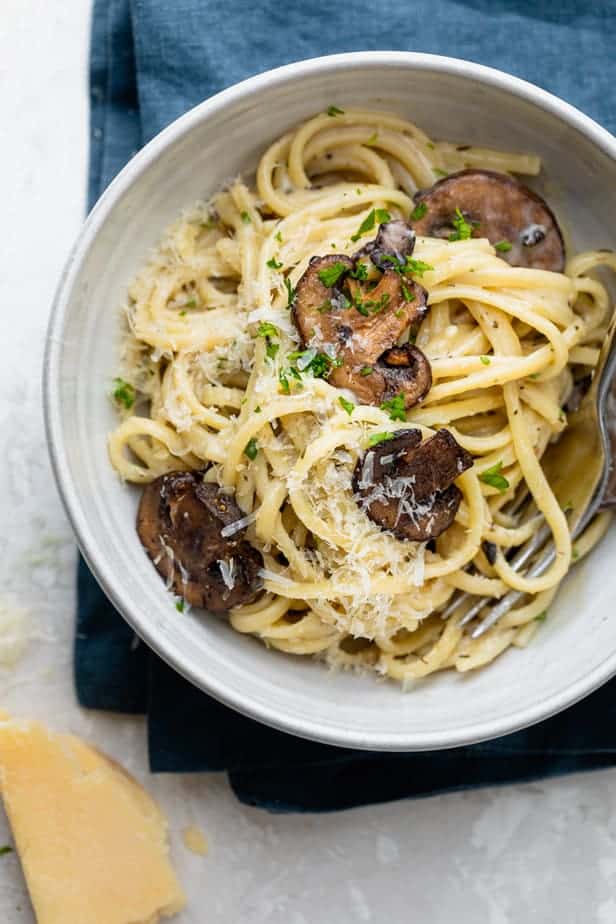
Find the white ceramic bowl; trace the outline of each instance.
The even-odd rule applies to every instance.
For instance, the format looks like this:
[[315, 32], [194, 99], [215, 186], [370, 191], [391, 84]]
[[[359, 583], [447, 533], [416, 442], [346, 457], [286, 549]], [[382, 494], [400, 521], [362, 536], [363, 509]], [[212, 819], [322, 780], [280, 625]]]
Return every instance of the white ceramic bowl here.
[[508, 733], [555, 713], [592, 691], [616, 672], [616, 621], [614, 614], [616, 531], [569, 577], [532, 645], [524, 651], [511, 650], [490, 666], [470, 676], [439, 674], [405, 694], [394, 683], [378, 682], [374, 677], [332, 673], [319, 663], [270, 651], [253, 638], [236, 634], [222, 619], [178, 614], [139, 542], [134, 527], [138, 490], [122, 485], [108, 463], [105, 438], [116, 421], [106, 393], [117, 363], [119, 312], [126, 286], [167, 224], [187, 205], [210, 195], [238, 172], [251, 170], [267, 145], [294, 124], [333, 103], [343, 106], [361, 105], [395, 111], [415, 121], [432, 136], [540, 154], [547, 178], [538, 184], [561, 217], [576, 249], [615, 245], [616, 139], [579, 111], [531, 85], [497, 71], [450, 58], [404, 53], [370, 52], [327, 57], [290, 65], [248, 80], [213, 97], [177, 120], [136, 155], [104, 194], [85, 225], [63, 275], [56, 298], [48, 336], [44, 385], [49, 445], [58, 484], [82, 552], [109, 598], [147, 644], [193, 683], [235, 709], [287, 732], [339, 745], [388, 750], [446, 748]]

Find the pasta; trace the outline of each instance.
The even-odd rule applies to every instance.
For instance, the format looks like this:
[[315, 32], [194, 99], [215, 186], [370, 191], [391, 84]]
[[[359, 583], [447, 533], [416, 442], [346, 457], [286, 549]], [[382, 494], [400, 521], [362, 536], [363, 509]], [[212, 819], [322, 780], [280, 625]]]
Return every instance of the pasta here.
[[[601, 263], [616, 268], [613, 255], [598, 251], [574, 256], [562, 273], [509, 265], [485, 237], [452, 239], [418, 236], [413, 254], [430, 308], [417, 330], [416, 344], [430, 361], [433, 385], [421, 403], [396, 416], [386, 407], [362, 403], [315, 372], [313, 351], [304, 351], [289, 309], [295, 288], [313, 257], [327, 253], [351, 255], [388, 219], [407, 218], [415, 208], [413, 195], [442, 176], [470, 167], [534, 176], [541, 168], [536, 157], [432, 141], [416, 126], [392, 114], [359, 110], [342, 112], [334, 107], [276, 141], [262, 156], [253, 186], [239, 179], [209, 201], [190, 208], [170, 229], [129, 290], [122, 368], [114, 389], [122, 419], [109, 440], [110, 461], [123, 479], [143, 486], [167, 472], [204, 470], [204, 480], [232, 492], [243, 514], [242, 527], [263, 558], [263, 591], [254, 601], [234, 608], [229, 617], [234, 630], [255, 635], [271, 648], [298, 655], [316, 655], [337, 666], [371, 668], [403, 683], [449, 667], [462, 672], [485, 665], [509, 647], [527, 644], [572, 562], [572, 545], [566, 518], [541, 469], [540, 458], [566, 426], [565, 404], [577, 380], [593, 369], [612, 309], [605, 289], [589, 272]], [[432, 543], [403, 542], [369, 518], [353, 496], [352, 473], [369, 443], [413, 426], [426, 437], [445, 426], [475, 463], [456, 480], [463, 496], [453, 524]], [[440, 615], [456, 590], [498, 599], [513, 587], [527, 594], [521, 604], [476, 641], [459, 626], [459, 612], [444, 620]], [[506, 554], [533, 534], [542, 515], [550, 526], [557, 552], [553, 565], [534, 579], [512, 570]], [[604, 514], [578, 546], [584, 553], [608, 526]], [[531, 498], [524, 517], [514, 515], [524, 497]]]

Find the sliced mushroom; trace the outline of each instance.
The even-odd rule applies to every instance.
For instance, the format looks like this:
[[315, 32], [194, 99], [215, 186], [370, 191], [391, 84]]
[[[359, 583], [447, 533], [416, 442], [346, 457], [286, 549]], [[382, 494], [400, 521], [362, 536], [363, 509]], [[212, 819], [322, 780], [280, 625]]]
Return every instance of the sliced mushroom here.
[[403, 265], [406, 258], [412, 255], [416, 240], [416, 234], [413, 228], [407, 222], [400, 220], [395, 220], [380, 225], [376, 238], [361, 250], [357, 256], [367, 255], [378, 269], [383, 271], [392, 266], [392, 258]]
[[421, 431], [414, 429], [398, 430], [394, 439], [384, 441], [367, 451], [356, 466], [353, 478], [353, 487], [358, 504], [378, 526], [393, 533], [398, 539], [423, 542], [436, 538], [452, 524], [463, 495], [454, 483], [455, 479], [474, 464], [472, 458], [457, 442], [449, 431], [442, 429], [426, 441], [421, 442]]
[[545, 201], [536, 193], [512, 177], [488, 170], [464, 170], [440, 180], [429, 189], [418, 193], [415, 198], [417, 204], [424, 203], [427, 207], [425, 214], [412, 224], [418, 235], [447, 238], [455, 231], [454, 220], [458, 208], [466, 221], [473, 225], [472, 237], [486, 237], [494, 245], [504, 242], [499, 253], [510, 265], [562, 272], [565, 264], [565, 249], [561, 231], [554, 215]]
[[[387, 252], [394, 261], [403, 264], [414, 243], [413, 231], [403, 222], [392, 222], [382, 226], [370, 252], [371, 259], [386, 267], [376, 285], [365, 284], [349, 275], [356, 270], [356, 261], [346, 256], [330, 255], [313, 258], [297, 286], [292, 315], [304, 345], [334, 356], [339, 363], [330, 370], [329, 381], [336, 386], [351, 389], [363, 403], [378, 405], [397, 394], [403, 394], [407, 409], [423, 398], [431, 386], [430, 363], [419, 349], [408, 345], [397, 347], [398, 339], [422, 320], [427, 310], [427, 293], [420, 285], [391, 268], [392, 262], [382, 261]], [[327, 285], [328, 273], [335, 275], [337, 269], [338, 277], [332, 285]], [[389, 225], [404, 226], [404, 232], [398, 227], [389, 232]]]
[[[203, 472], [171, 472], [156, 479], [144, 489], [137, 516], [137, 531], [141, 541], [157, 569], [172, 590], [191, 604], [218, 613], [226, 612], [236, 606], [254, 599], [261, 587], [259, 572], [263, 565], [262, 555], [244, 539], [245, 529], [232, 529], [245, 515], [230, 496], [221, 491], [217, 485], [203, 482]], [[222, 534], [226, 526], [231, 534]]]

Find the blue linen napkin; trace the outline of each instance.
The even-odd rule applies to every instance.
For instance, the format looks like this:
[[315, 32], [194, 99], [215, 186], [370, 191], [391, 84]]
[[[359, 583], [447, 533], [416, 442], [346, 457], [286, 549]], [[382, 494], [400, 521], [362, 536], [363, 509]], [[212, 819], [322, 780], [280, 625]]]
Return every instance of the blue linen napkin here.
[[[209, 0], [94, 0], [91, 52], [91, 132], [89, 206], [134, 152], [174, 118], [217, 91], [249, 75], [294, 60], [335, 52], [383, 48], [441, 53], [493, 65], [534, 82], [572, 102], [612, 130], [616, 130], [616, 97], [613, 93], [616, 0], [600, 0], [591, 5], [569, 0], [389, 0], [379, 3], [357, 0], [349, 7], [324, 0], [213, 3]], [[114, 610], [83, 563], [79, 561], [75, 675], [79, 703], [90, 708], [148, 714], [150, 769], [169, 772], [226, 770], [239, 800], [275, 811], [324, 811], [487, 784], [499, 784], [610, 766], [616, 762], [616, 679], [564, 713], [531, 728], [487, 743], [440, 752], [391, 754], [352, 751], [309, 742], [268, 728], [235, 713], [190, 685], [141, 644], [135, 646], [132, 631]]]

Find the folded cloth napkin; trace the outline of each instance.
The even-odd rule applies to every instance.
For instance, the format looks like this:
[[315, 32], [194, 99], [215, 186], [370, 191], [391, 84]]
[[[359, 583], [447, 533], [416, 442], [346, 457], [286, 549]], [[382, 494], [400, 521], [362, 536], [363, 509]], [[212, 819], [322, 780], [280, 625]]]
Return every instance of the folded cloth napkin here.
[[[89, 196], [90, 206], [133, 153], [173, 119], [213, 93], [253, 73], [296, 60], [327, 53], [382, 48], [443, 53], [493, 65], [541, 85], [582, 108], [612, 130], [616, 128], [616, 97], [613, 93], [616, 0], [597, 0], [591, 5], [568, 0], [389, 0], [379, 3], [356, 0], [351, 9], [325, 1], [226, 0], [223, 5], [203, 0], [94, 0], [91, 53], [91, 140]], [[616, 762], [616, 680], [569, 710], [534, 727], [491, 742], [446, 751], [414, 754], [384, 754], [352, 751], [313, 743], [275, 731], [237, 714], [191, 686], [140, 643], [112, 607], [84, 565], [80, 561], [75, 662], [76, 687], [80, 703], [86, 707], [148, 714], [150, 764], [153, 771], [226, 771], [240, 800], [276, 811], [324, 811], [487, 784], [498, 784], [609, 766]]]

